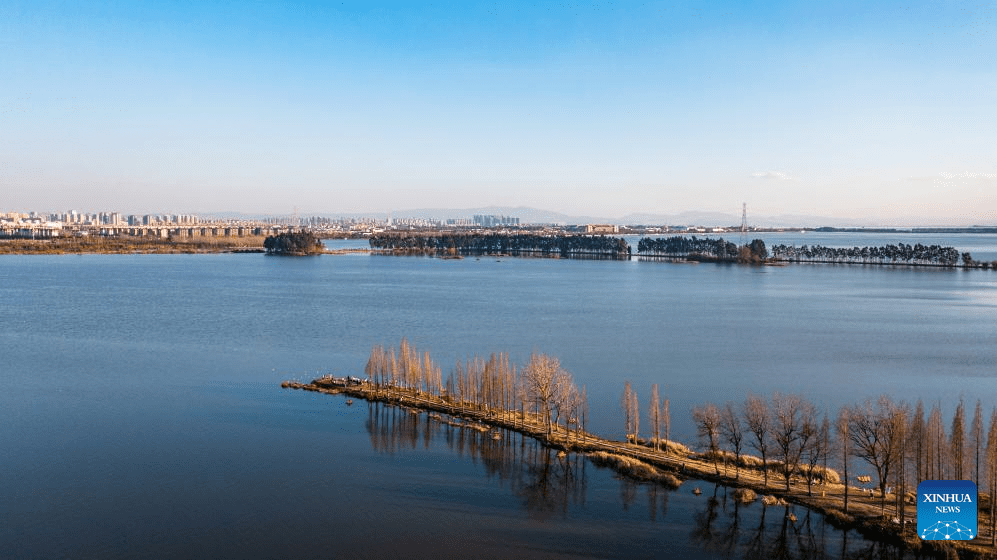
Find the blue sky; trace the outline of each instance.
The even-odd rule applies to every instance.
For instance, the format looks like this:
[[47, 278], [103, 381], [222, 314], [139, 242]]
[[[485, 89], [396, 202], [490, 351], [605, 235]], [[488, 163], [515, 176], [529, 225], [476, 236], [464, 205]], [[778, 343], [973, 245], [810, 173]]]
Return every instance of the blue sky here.
[[631, 2], [20, 2], [0, 5], [0, 131], [0, 211], [39, 210], [291, 213], [371, 212], [426, 207], [533, 206], [567, 213], [618, 216], [632, 212], [675, 213], [689, 210], [738, 212], [743, 201], [757, 214], [811, 214], [899, 223], [917, 218], [950, 223], [997, 223], [997, 9], [988, 2]]

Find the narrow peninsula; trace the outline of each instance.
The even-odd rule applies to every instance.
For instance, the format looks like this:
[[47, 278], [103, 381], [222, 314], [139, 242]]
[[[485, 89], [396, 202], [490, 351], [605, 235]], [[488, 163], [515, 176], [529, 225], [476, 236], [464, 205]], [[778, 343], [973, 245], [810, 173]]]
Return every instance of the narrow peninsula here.
[[[894, 544], [917, 554], [942, 557], [994, 558], [994, 501], [980, 491], [980, 533], [975, 540], [954, 542], [924, 541], [916, 536], [916, 491], [904, 480], [915, 475], [912, 455], [877, 446], [890, 441], [898, 444], [897, 426], [914, 431], [923, 417], [884, 397], [876, 404], [866, 403], [847, 408], [834, 428], [816, 421], [816, 410], [800, 397], [774, 395], [771, 403], [759, 397], [748, 397], [742, 414], [730, 406], [720, 407], [710, 404], [694, 408], [693, 417], [706, 451], [698, 452], [668, 437], [668, 404], [659, 409], [657, 387], [653, 388], [650, 437], [638, 438], [639, 415], [636, 394], [627, 382], [623, 400], [628, 435], [626, 441], [614, 441], [588, 432], [585, 426], [588, 407], [585, 387], [579, 389], [556, 358], [536, 353], [524, 367], [511, 366], [507, 354], [492, 354], [487, 360], [476, 357], [458, 365], [445, 379], [428, 352], [422, 354], [404, 340], [398, 350], [374, 347], [365, 369], [366, 378], [322, 376], [307, 383], [284, 381], [281, 387], [347, 396], [406, 408], [454, 426], [486, 432], [501, 439], [503, 430], [518, 432], [560, 452], [582, 454], [599, 466], [609, 467], [634, 480], [678, 490], [688, 480], [709, 481], [735, 488], [735, 498], [747, 504], [760, 499], [765, 506], [794, 503], [823, 514], [831, 523], [844, 529], [855, 529], [868, 538]], [[848, 457], [877, 466], [878, 480], [865, 476], [854, 477], [861, 486], [855, 486], [848, 478]], [[829, 456], [842, 456], [834, 441], [845, 447], [844, 476], [827, 466]], [[757, 436], [762, 458], [742, 453]], [[997, 460], [997, 440], [983, 451], [988, 461]], [[997, 461], [986, 484], [997, 488]], [[920, 476], [940, 476], [940, 472], [923, 472]], [[939, 461], [938, 469], [951, 468]]]

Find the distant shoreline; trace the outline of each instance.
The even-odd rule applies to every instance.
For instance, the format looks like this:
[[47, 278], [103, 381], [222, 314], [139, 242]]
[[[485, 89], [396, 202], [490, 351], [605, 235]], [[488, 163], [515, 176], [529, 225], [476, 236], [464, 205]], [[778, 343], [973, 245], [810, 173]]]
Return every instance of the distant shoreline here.
[[871, 227], [867, 228], [857, 227], [833, 227], [801, 228], [816, 233], [880, 233], [903, 234], [997, 234], [997, 227], [991, 227], [981, 226], [979, 227], [926, 227], [892, 228], [888, 227], [882, 228]]
[[166, 238], [132, 237], [70, 237], [32, 240], [28, 239], [0, 239], [0, 254], [38, 255], [67, 254], [206, 254], [229, 253], [265, 253], [262, 236], [204, 238], [179, 240]]
[[[372, 237], [369, 247], [322, 249], [307, 254], [312, 255], [368, 254], [390, 256], [421, 256], [449, 259], [493, 257], [610, 260], [685, 263], [703, 262], [755, 266], [782, 266], [801, 264], [997, 270], [997, 261], [977, 261], [968, 253], [960, 253], [952, 247], [945, 247], [899, 244], [882, 247], [838, 248], [774, 245], [770, 254], [761, 239], [740, 247], [722, 239], [673, 237], [668, 239], [643, 237], [635, 252], [623, 238], [590, 235], [530, 236], [477, 235], [447, 236], [391, 234]], [[0, 239], [0, 254], [207, 254], [238, 253], [266, 254], [266, 236], [174, 237], [122, 236], [74, 236], [39, 239]], [[524, 238], [529, 242], [526, 246], [510, 246], [506, 240]], [[434, 246], [438, 239], [448, 240], [447, 246]]]

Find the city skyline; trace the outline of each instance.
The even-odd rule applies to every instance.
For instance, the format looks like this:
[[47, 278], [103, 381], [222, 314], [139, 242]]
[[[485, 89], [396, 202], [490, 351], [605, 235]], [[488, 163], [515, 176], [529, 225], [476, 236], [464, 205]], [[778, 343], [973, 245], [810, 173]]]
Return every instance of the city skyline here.
[[569, 215], [619, 217], [637, 213], [671, 215], [694, 211], [736, 214], [743, 200], [755, 216], [806, 215], [890, 225], [992, 225], [997, 223], [997, 117], [993, 7], [969, 2], [815, 5], [785, 1], [758, 5], [653, 2], [519, 3], [298, 3], [275, 6], [31, 2], [0, 6], [10, 87], [0, 94], [0, 193], [1, 211], [116, 208], [129, 213], [208, 214], [226, 212], [281, 215], [371, 214], [425, 208], [535, 207]]

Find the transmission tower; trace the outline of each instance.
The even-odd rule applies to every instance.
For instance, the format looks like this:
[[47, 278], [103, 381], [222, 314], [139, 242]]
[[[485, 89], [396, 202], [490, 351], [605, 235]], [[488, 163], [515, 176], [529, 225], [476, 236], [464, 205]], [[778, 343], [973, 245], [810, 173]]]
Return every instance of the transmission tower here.
[[745, 237], [748, 229], [748, 225], [746, 211], [746, 203], [742, 203], [742, 219], [740, 231], [741, 233], [741, 245], [745, 245]]

